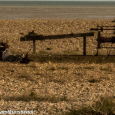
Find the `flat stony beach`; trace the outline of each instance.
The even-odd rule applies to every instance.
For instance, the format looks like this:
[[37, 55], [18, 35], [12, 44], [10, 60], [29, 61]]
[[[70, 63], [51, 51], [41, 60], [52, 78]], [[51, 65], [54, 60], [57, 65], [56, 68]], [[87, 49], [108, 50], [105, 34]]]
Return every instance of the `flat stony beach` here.
[[[34, 115], [63, 115], [69, 112], [73, 109], [76, 110], [83, 106], [91, 106], [102, 97], [115, 97], [115, 62], [114, 56], [70, 56], [73, 55], [83, 55], [83, 37], [78, 37], [76, 38], [69, 38], [57, 39], [53, 40], [36, 41], [36, 54], [32, 54], [32, 49], [29, 54], [33, 61], [28, 64], [13, 63], [0, 61], [0, 111], [9, 110], [15, 111], [22, 110], [28, 111], [33, 109]], [[38, 34], [43, 35], [55, 35], [75, 33], [84, 33], [91, 32], [89, 28], [96, 28], [97, 25], [104, 26], [114, 26], [115, 24], [112, 19], [100, 20], [92, 20], [94, 19], [86, 20], [67, 20], [51, 19], [47, 20], [47, 19], [42, 20], [36, 19], [25, 19], [21, 20], [0, 20], [0, 40], [7, 41], [10, 46], [11, 51], [14, 55], [19, 54], [26, 53], [28, 50], [33, 48], [33, 41], [20, 41], [21, 34], [19, 33], [24, 33], [24, 35], [33, 30]], [[97, 46], [97, 32], [95, 32], [93, 37], [86, 37], [86, 45], [87, 55], [95, 55], [97, 50], [96, 48]], [[113, 30], [109, 31], [104, 30], [102, 34], [104, 36], [114, 36]], [[108, 50], [104, 49], [99, 50], [99, 55], [107, 55], [107, 51]], [[110, 55], [115, 55], [114, 49], [110, 49]], [[109, 44], [102, 44], [106, 46], [111, 46], [110, 42]], [[115, 102], [114, 98], [112, 102]], [[66, 55], [66, 57], [62, 56]], [[111, 45], [114, 46], [114, 44]]]

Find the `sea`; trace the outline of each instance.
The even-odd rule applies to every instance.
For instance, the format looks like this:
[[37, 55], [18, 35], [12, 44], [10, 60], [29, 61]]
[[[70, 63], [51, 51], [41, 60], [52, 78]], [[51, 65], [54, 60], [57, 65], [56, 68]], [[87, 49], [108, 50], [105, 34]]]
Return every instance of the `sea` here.
[[115, 2], [113, 1], [0, 1], [0, 19], [115, 19]]

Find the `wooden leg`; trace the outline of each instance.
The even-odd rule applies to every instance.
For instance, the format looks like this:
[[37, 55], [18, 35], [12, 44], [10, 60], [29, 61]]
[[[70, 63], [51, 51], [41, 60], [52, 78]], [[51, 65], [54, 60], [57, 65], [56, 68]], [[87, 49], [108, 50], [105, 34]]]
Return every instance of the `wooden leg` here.
[[86, 56], [86, 37], [83, 37], [83, 55]]

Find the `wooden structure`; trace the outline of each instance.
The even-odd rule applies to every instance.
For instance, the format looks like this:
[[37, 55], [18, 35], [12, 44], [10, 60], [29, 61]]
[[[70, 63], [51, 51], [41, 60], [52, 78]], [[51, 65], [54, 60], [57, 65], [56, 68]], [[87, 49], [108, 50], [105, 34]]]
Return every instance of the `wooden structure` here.
[[[114, 30], [114, 34], [115, 32], [115, 26], [101, 26], [97, 25], [97, 28], [91, 28], [90, 30], [100, 31], [103, 32], [103, 30]], [[110, 27], [112, 28], [107, 28]]]
[[68, 34], [57, 35], [53, 35], [45, 36], [36, 34], [33, 30], [32, 32], [30, 32], [26, 35], [22, 37], [20, 37], [20, 41], [33, 41], [33, 53], [37, 52], [36, 51], [35, 41], [38, 40], [54, 39], [57, 39], [70, 38], [83, 37], [83, 55], [86, 55], [86, 37], [90, 36], [94, 36], [94, 32], [86, 33], [72, 34], [74, 33]]
[[[89, 30], [98, 31], [98, 36], [97, 41], [98, 41], [97, 54], [95, 55], [98, 55], [98, 49], [103, 48], [115, 48], [115, 47], [100, 47], [100, 44], [103, 43], [115, 43], [115, 37], [102, 37], [100, 32], [103, 32], [103, 30], [114, 30], [114, 32], [115, 34], [115, 26], [97, 26], [97, 28], [92, 28]], [[108, 27], [114, 27], [114, 28], [106, 28]]]

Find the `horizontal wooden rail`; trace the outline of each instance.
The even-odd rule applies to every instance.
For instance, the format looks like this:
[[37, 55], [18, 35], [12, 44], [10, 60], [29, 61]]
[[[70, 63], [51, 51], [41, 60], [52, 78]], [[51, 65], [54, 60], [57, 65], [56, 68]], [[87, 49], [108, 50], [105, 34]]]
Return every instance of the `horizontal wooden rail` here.
[[99, 27], [115, 27], [115, 26], [96, 26]]
[[113, 29], [106, 29], [100, 28], [102, 29], [96, 28], [92, 28], [89, 30], [97, 30], [95, 31], [102, 30], [100, 31], [107, 30], [115, 30], [115, 28]]
[[41, 40], [52, 39], [56, 39], [69, 38], [81, 37], [94, 36], [94, 32], [89, 32], [91, 33], [83, 33], [75, 34], [71, 33], [73, 34], [69, 34], [55, 35], [44, 36], [42, 35], [27, 35], [23, 37], [20, 38], [20, 41], [26, 41], [37, 40]]
[[[115, 47], [99, 47], [102, 48], [115, 48]], [[97, 48], [98, 48], [98, 47], [97, 46]]]

